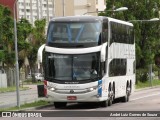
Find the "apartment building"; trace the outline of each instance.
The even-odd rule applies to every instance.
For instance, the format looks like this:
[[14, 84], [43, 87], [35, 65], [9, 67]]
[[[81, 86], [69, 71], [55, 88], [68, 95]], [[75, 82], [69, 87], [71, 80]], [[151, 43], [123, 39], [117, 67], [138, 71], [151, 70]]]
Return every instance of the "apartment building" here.
[[74, 14], [77, 15], [81, 15], [85, 14], [97, 16], [98, 11], [104, 11], [106, 7], [106, 0], [74, 0]]
[[104, 11], [106, 8], [106, 0], [54, 0], [55, 2], [55, 16], [64, 16], [79, 15], [87, 14], [92, 15], [97, 15], [97, 12], [100, 11]]
[[[44, 18], [47, 20], [47, 24], [53, 17], [68, 16], [81, 15], [86, 14], [93, 15], [97, 15], [97, 11], [101, 11], [105, 10], [106, 6], [106, 0], [18, 0], [17, 3], [17, 19], [25, 18], [29, 20], [33, 25], [35, 20]], [[0, 4], [7, 6], [13, 11], [14, 8], [13, 8], [15, 1], [16, 0], [0, 0]]]
[[19, 0], [17, 4], [17, 10], [18, 18], [25, 18], [29, 20], [33, 25], [34, 23], [35, 20], [44, 18], [48, 21], [47, 22], [54, 16], [54, 7], [53, 0]]

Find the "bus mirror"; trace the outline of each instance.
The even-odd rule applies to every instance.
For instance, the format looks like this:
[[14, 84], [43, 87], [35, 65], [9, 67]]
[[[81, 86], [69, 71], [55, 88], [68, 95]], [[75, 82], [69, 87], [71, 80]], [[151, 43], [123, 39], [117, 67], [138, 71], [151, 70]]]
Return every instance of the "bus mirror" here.
[[106, 43], [102, 45], [101, 52], [101, 62], [104, 62], [106, 59], [106, 49], [107, 43]]

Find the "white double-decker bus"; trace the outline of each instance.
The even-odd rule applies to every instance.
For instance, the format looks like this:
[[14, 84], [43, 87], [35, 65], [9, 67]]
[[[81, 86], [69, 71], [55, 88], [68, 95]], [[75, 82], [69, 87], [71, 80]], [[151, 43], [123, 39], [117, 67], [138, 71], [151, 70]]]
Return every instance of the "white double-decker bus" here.
[[99, 102], [102, 107], [105, 107], [112, 104], [112, 102], [117, 98], [119, 98], [126, 103], [129, 99], [130, 94], [134, 91], [135, 79], [135, 48], [134, 37], [133, 24], [123, 21], [107, 17], [87, 16], [74, 16], [72, 17], [63, 17], [55, 18], [51, 20], [48, 27], [47, 40], [44, 51], [43, 64], [44, 69], [45, 73], [44, 90], [46, 96], [52, 98], [54, 102], [55, 108], [65, 107], [67, 103], [74, 102]]

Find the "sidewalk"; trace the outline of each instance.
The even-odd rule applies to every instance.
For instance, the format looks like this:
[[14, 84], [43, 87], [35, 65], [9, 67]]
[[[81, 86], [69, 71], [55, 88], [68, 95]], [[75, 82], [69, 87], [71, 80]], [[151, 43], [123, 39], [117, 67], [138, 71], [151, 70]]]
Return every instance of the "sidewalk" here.
[[[44, 98], [38, 98], [37, 87], [37, 85], [24, 85], [24, 87], [28, 87], [30, 88], [29, 90], [21, 91], [20, 92], [20, 104], [23, 104], [37, 101], [42, 99]], [[17, 106], [17, 96], [16, 91], [14, 92], [0, 93], [0, 107], [1, 109], [4, 108], [14, 107]]]
[[[20, 103], [21, 105], [27, 103], [35, 102], [36, 101], [43, 100], [46, 98], [38, 98], [37, 85], [24, 85], [24, 87], [28, 87], [30, 88], [29, 90], [21, 91], [20, 92]], [[16, 92], [8, 92], [6, 93], [0, 93], [0, 106], [1, 110], [3, 108], [8, 108], [17, 106], [17, 96]], [[154, 87], [149, 87], [141, 89], [136, 89], [135, 92], [136, 94], [136, 92], [145, 90], [155, 88], [159, 88], [160, 86], [152, 86]]]
[[137, 89], [135, 89], [135, 93], [137, 91], [140, 91], [150, 89], [156, 88], [160, 88], [160, 85], [156, 85], [158, 86], [152, 86], [143, 88]]

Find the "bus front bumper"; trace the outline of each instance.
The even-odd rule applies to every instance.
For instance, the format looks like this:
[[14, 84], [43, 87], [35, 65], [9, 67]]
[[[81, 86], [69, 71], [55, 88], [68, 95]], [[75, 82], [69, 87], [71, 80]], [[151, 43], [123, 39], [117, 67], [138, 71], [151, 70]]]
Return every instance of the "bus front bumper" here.
[[58, 93], [50, 91], [47, 91], [47, 97], [48, 97], [55, 102], [93, 102], [104, 101], [108, 99], [108, 98], [103, 96], [103, 97], [98, 95], [97, 92], [97, 90], [95, 90], [90, 92], [79, 94], [66, 94]]

